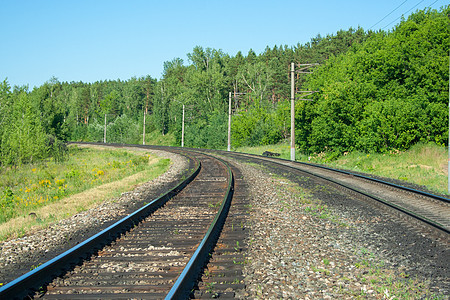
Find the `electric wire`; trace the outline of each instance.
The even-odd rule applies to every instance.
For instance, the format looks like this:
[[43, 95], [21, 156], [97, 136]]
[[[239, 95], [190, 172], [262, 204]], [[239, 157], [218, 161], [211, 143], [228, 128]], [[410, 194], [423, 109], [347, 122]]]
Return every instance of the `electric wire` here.
[[[415, 8], [425, 0], [421, 0], [415, 5], [400, 16], [396, 18], [392, 21], [386, 25], [382, 28], [381, 29], [383, 30], [391, 25], [403, 16], [408, 13]], [[369, 28], [370, 29], [371, 29], [375, 26], [381, 22], [389, 16], [395, 11], [408, 1], [409, 0], [405, 0], [398, 6], [388, 14], [379, 21]], [[428, 9], [440, 0], [435, 0], [434, 2], [427, 6]]]
[[405, 3], [409, 0], [406, 0], [404, 1], [398, 6], [384, 17], [368, 29], [370, 30], [371, 29], [378, 24], [388, 17], [390, 15], [399, 8]]
[[[425, 0], [422, 0], [414, 6], [403, 14], [402, 15], [402, 16], [398, 17], [388, 24], [381, 29], [384, 29], [389, 26], [393, 23], [395, 22], [403, 16], [404, 15], [408, 13], [415, 8], [421, 3]], [[430, 7], [438, 1], [439, 0], [437, 0], [435, 1], [427, 7]]]

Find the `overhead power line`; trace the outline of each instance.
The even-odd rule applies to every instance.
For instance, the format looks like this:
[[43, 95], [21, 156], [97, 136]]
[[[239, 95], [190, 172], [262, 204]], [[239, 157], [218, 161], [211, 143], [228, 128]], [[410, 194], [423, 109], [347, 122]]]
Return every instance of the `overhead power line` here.
[[[398, 17], [388, 24], [381, 29], [384, 29], [389, 26], [395, 22], [399, 19], [401, 18], [401, 16], [405, 15], [415, 8], [425, 0], [422, 0], [410, 9], [404, 13], [399, 17]], [[437, 0], [434, 2], [429, 6], [428, 7], [432, 6], [432, 5], [438, 1], [439, 0]]]
[[403, 2], [393, 10], [384, 17], [379, 21], [369, 28], [370, 29], [371, 29], [378, 24], [388, 17], [390, 15], [399, 8], [405, 3], [409, 0], [406, 0]]

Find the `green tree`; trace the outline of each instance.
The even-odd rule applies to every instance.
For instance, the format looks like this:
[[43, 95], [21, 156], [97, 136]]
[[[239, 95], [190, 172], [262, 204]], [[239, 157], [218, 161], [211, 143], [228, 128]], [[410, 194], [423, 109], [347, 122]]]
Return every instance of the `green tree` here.
[[299, 130], [303, 129], [304, 134], [297, 142], [301, 149], [315, 152], [326, 151], [342, 152], [356, 149], [364, 151], [386, 151], [393, 148], [406, 149], [418, 142], [436, 142], [442, 145], [446, 140], [448, 129], [448, 111], [446, 107], [448, 100], [448, 46], [450, 39], [449, 5], [439, 12], [434, 10], [418, 11], [402, 22], [391, 32], [383, 32], [371, 33], [363, 43], [353, 45], [350, 50], [338, 56], [332, 56], [307, 79], [306, 86], [312, 89], [318, 89], [322, 92], [316, 98], [316, 102], [305, 107], [306, 113], [301, 112], [297, 126]]
[[36, 112], [36, 107], [34, 107], [29, 96], [25, 92], [21, 92], [15, 100], [11, 110], [8, 122], [4, 128], [2, 137], [1, 150], [1, 158], [2, 164], [9, 165], [17, 165], [34, 161], [46, 157], [47, 151], [47, 142], [46, 135], [39, 119], [39, 116]]

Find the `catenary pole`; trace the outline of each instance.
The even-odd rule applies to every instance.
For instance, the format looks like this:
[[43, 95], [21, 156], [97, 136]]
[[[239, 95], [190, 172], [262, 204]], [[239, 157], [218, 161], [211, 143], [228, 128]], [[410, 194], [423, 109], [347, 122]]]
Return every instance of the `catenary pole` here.
[[231, 92], [229, 92], [229, 106], [228, 123], [228, 138], [227, 147], [227, 151], [230, 151], [231, 149]]
[[105, 114], [104, 127], [104, 143], [106, 143], [106, 127], [107, 123], [106, 125], [107, 119], [107, 114]]
[[295, 73], [295, 64], [291, 62], [291, 140], [290, 153], [290, 157], [291, 161], [295, 161], [295, 77], [294, 79]]
[[185, 106], [183, 103], [182, 119], [182, 132], [181, 147], [184, 147], [184, 128], [185, 112]]
[[143, 124], [143, 145], [145, 145], [145, 136], [146, 132], [145, 128], [146, 122], [146, 113], [144, 109]]
[[[291, 63], [291, 92], [291, 148], [291, 161], [295, 161], [295, 71], [295, 63]], [[298, 64], [298, 68], [297, 72], [300, 73], [309, 74], [313, 72], [309, 71], [307, 70], [314, 66], [318, 65], [318, 63]], [[307, 96], [319, 91], [298, 91], [302, 93]], [[298, 100], [312, 101], [312, 99], [307, 99], [302, 97]]]

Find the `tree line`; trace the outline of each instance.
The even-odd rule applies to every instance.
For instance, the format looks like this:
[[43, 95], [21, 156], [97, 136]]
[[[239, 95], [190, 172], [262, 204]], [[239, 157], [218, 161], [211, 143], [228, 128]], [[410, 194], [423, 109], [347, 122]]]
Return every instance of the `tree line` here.
[[246, 54], [238, 53], [232, 57], [220, 50], [198, 46], [187, 55], [188, 61], [177, 58], [164, 63], [164, 70], [160, 81], [148, 76], [126, 80], [99, 81], [94, 83], [72, 82], [59, 82], [55, 77], [29, 92], [28, 87], [10, 87], [6, 79], [0, 85], [0, 163], [5, 166], [30, 162], [51, 156], [62, 160], [65, 141], [103, 141], [106, 115], [107, 142], [128, 143], [141, 143], [146, 113], [146, 132], [174, 133], [177, 145], [181, 142], [181, 107], [185, 106], [185, 145], [190, 147], [225, 148], [227, 139], [228, 95], [232, 92], [232, 147], [278, 143], [288, 138], [290, 131], [289, 103], [290, 91], [290, 63], [320, 63], [312, 74], [296, 74], [296, 90], [317, 90], [312, 101], [296, 101], [296, 146], [303, 152], [330, 152], [338, 155], [346, 151], [382, 152], [392, 149], [406, 149], [418, 142], [447, 143], [448, 136], [449, 22], [450, 9], [447, 5], [439, 10], [421, 10], [404, 19], [391, 31], [365, 31], [361, 28], [344, 30], [325, 36], [318, 35], [303, 45], [267, 47], [260, 55], [251, 50]]

